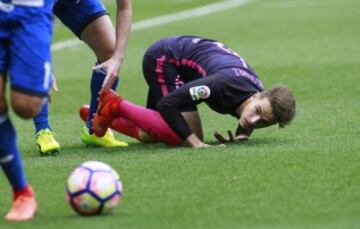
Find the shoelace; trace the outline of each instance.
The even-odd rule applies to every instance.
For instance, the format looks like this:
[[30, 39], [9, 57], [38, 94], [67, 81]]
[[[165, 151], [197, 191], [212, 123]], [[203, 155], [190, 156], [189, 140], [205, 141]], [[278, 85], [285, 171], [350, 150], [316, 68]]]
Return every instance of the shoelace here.
[[50, 131], [46, 130], [41, 130], [38, 135], [38, 138], [42, 137], [40, 138], [46, 143], [48, 143], [52, 141], [53, 137], [53, 135]]
[[19, 196], [15, 201], [13, 207], [16, 208], [17, 208], [23, 204], [23, 202], [25, 202], [28, 197], [23, 196]]

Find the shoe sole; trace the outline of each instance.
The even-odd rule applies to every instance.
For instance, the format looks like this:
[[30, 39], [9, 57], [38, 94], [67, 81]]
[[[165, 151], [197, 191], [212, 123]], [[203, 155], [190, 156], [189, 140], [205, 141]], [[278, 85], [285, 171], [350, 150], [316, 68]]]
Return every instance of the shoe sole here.
[[128, 143], [122, 145], [112, 146], [106, 146], [99, 144], [87, 141], [88, 140], [81, 139], [82, 143], [85, 144], [86, 147], [104, 148], [121, 148], [130, 146], [128, 144]]
[[56, 149], [50, 150], [46, 152], [42, 152], [41, 149], [40, 145], [38, 144], [37, 143], [38, 150], [40, 154], [41, 157], [54, 156], [55, 156], [59, 155], [60, 151], [59, 153], [59, 149]]
[[5, 217], [5, 219], [9, 222], [23, 222], [33, 220], [37, 214], [37, 206], [36, 209], [32, 215], [32, 216], [29, 217], [24, 219], [19, 219], [13, 218], [15, 219], [9, 219]]

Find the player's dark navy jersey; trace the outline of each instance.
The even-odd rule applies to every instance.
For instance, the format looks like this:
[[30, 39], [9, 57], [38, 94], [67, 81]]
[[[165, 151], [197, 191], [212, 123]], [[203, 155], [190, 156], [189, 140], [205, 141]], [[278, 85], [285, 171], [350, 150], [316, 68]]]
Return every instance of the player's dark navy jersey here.
[[[185, 139], [192, 133], [182, 116], [181, 111], [183, 107], [195, 106], [200, 103], [204, 102], [213, 110], [222, 114], [229, 114], [235, 117], [239, 118], [235, 111], [244, 101], [256, 93], [258, 89], [245, 80], [241, 80], [223, 75], [219, 73], [195, 80], [184, 85], [178, 89], [173, 91], [158, 102], [158, 110], [169, 125], [179, 136]], [[238, 130], [238, 134], [242, 133], [247, 135], [251, 135], [251, 130]]]
[[[205, 102], [213, 110], [222, 114], [228, 114], [237, 117], [235, 110], [248, 98], [259, 91], [263, 91], [263, 86], [260, 80], [254, 71], [246, 62], [242, 57], [221, 43], [213, 40], [190, 36], [182, 36], [178, 37], [170, 37], [162, 39], [155, 43], [146, 51], [143, 61], [143, 72], [146, 80], [149, 85], [148, 103], [147, 107], [153, 109], [158, 110], [169, 125], [179, 136], [185, 139], [192, 133], [180, 112], [189, 111], [195, 111], [198, 103]], [[237, 134], [242, 133], [250, 135], [251, 131], [238, 130]]]

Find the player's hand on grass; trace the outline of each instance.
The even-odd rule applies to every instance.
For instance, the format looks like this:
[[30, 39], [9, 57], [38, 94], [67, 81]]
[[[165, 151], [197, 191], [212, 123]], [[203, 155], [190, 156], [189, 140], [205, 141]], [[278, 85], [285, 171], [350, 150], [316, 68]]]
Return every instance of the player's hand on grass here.
[[235, 136], [233, 134], [230, 130], [227, 131], [228, 135], [228, 138], [223, 137], [220, 133], [216, 131], [214, 132], [214, 136], [217, 140], [219, 142], [223, 144], [226, 143], [234, 142], [236, 141], [240, 142], [248, 140], [248, 136], [243, 134], [242, 134]]
[[221, 147], [226, 147], [226, 145], [224, 144], [215, 145], [211, 145], [204, 143], [201, 144], [193, 146], [195, 148], [206, 148]]
[[227, 139], [223, 137], [220, 133], [216, 131], [214, 132], [214, 136], [217, 140], [219, 142], [224, 144], [225, 143], [233, 142], [234, 141], [234, 137], [231, 131], [230, 130], [226, 131], [228, 132], [228, 137]]
[[195, 148], [201, 148], [218, 147], [225, 147], [225, 145], [224, 144], [216, 145], [210, 145], [205, 143], [196, 136], [196, 134], [192, 133], [186, 140], [184, 143], [186, 145]]
[[213, 147], [211, 145], [204, 143], [199, 144], [192, 146], [195, 148], [206, 148]]
[[217, 144], [219, 145], [214, 145], [214, 147], [226, 147], [226, 145], [224, 144]]
[[114, 58], [111, 58], [106, 61], [100, 64], [93, 67], [93, 70], [102, 69], [106, 71], [106, 76], [104, 81], [102, 87], [104, 90], [109, 90], [117, 79], [118, 78], [118, 74], [121, 66], [121, 62], [118, 60]]

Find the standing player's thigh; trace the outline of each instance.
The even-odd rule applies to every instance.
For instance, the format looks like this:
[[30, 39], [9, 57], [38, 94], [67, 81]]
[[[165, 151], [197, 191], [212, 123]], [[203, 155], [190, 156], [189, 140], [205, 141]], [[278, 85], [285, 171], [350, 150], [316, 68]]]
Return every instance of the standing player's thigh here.
[[112, 57], [113, 53], [114, 53], [116, 40], [115, 34], [115, 30], [113, 26], [109, 16], [105, 15], [98, 18], [91, 23], [85, 28], [81, 34], [81, 38], [93, 51], [97, 57], [100, 62], [105, 61]]
[[0, 29], [0, 113], [2, 113], [6, 111], [7, 110], [6, 106], [5, 91], [6, 77], [8, 66], [9, 59], [8, 58], [8, 43], [6, 40], [6, 31], [4, 31]]
[[100, 61], [103, 61], [112, 56], [115, 44], [115, 30], [104, 6], [100, 0], [81, 0], [79, 3], [67, 4], [60, 1], [55, 5], [54, 10], [55, 15], [77, 36], [86, 43], [93, 50]]
[[180, 77], [179, 72], [175, 65], [168, 62], [170, 58], [169, 55], [159, 52], [151, 52], [145, 54], [143, 60], [143, 74], [146, 81], [149, 87], [148, 100], [147, 107], [153, 109], [156, 107], [156, 103], [162, 98], [177, 88], [177, 82]]
[[9, 73], [12, 91], [11, 96], [12, 107], [19, 116], [25, 118], [30, 118], [36, 115], [40, 110], [44, 97], [48, 96], [49, 90], [52, 83], [52, 73], [50, 48], [52, 36], [52, 20], [50, 16], [39, 13], [39, 14], [29, 16], [23, 25], [13, 30], [10, 46], [10, 60]]
[[0, 72], [0, 114], [6, 112], [7, 110], [6, 100], [5, 95], [5, 86], [6, 82], [5, 75]]

